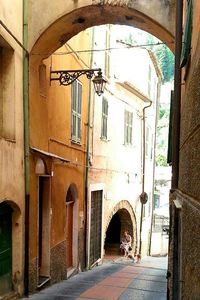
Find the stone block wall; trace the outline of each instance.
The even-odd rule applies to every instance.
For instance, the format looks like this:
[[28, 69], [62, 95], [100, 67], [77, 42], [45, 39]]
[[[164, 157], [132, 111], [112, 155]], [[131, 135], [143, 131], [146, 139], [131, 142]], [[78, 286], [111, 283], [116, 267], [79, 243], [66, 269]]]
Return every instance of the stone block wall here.
[[[171, 224], [171, 233], [173, 233], [170, 238], [169, 247], [168, 282], [169, 299], [176, 299], [174, 293], [176, 293], [178, 286], [180, 293], [180, 299], [187, 300], [200, 299], [200, 257], [199, 253], [200, 245], [200, 204], [191, 197], [177, 190], [175, 193], [170, 195]], [[174, 200], [178, 200], [181, 207], [177, 209], [174, 203]], [[179, 226], [177, 227], [176, 219], [179, 213]], [[176, 239], [178, 235], [180, 239]]]

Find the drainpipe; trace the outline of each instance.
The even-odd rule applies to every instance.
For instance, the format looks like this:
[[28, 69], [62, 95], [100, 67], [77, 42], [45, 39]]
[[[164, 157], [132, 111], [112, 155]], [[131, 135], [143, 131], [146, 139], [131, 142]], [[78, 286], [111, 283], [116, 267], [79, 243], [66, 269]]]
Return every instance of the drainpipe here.
[[151, 255], [151, 251], [152, 233], [153, 225], [154, 207], [154, 197], [155, 179], [155, 165], [156, 143], [156, 133], [158, 120], [159, 106], [160, 98], [161, 84], [161, 80], [159, 80], [157, 88], [157, 95], [156, 108], [156, 112], [155, 129], [154, 147], [153, 160], [153, 176], [152, 181], [153, 179], [152, 192], [152, 198], [151, 215], [151, 219], [150, 232], [149, 245], [148, 254], [149, 256]]
[[[28, 53], [24, 51], [23, 56], [23, 111], [24, 133], [24, 167], [25, 189], [25, 251], [24, 272], [24, 292], [26, 296], [28, 296], [29, 284], [29, 93], [29, 57]], [[23, 0], [23, 44], [25, 49], [27, 49], [28, 45], [28, 0]]]
[[179, 156], [180, 134], [180, 117], [181, 95], [181, 70], [180, 63], [181, 59], [182, 41], [182, 22], [183, 4], [183, 0], [177, 0], [176, 3], [176, 24], [175, 47], [175, 59], [174, 82], [174, 90], [173, 113], [173, 123], [172, 150], [172, 183], [171, 188], [173, 192], [176, 188], [178, 188], [179, 170]]
[[[86, 153], [85, 174], [85, 219], [85, 229], [84, 236], [85, 262], [85, 266], [87, 269], [88, 265], [88, 249], [87, 245], [88, 237], [88, 194], [88, 185], [89, 165], [89, 160], [90, 140], [90, 130], [91, 122], [90, 118], [91, 108], [92, 88], [92, 82], [90, 79], [89, 90], [88, 107], [88, 111], [87, 130], [87, 134]], [[93, 60], [93, 52], [91, 52], [90, 64], [90, 68], [92, 68]], [[94, 41], [94, 28], [92, 28], [92, 47], [93, 49]]]
[[[146, 138], [145, 129], [145, 110], [151, 106], [153, 101], [149, 100], [149, 104], [142, 109], [143, 131], [143, 143], [142, 141], [143, 146], [143, 150], [142, 165], [142, 192], [141, 196], [144, 195], [145, 191], [144, 192], [145, 186], [145, 136]], [[141, 208], [140, 221], [140, 225], [139, 242], [139, 253], [141, 256], [142, 242], [142, 229], [143, 211], [143, 207], [144, 205], [141, 201]]]

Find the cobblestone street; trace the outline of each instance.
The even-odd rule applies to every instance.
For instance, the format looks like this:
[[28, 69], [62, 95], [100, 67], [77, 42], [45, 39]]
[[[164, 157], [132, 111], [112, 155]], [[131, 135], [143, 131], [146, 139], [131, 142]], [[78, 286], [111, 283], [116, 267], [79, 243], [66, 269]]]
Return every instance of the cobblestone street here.
[[167, 285], [166, 280], [167, 258], [165, 257], [160, 258], [152, 257], [148, 257], [144, 259], [139, 263], [134, 263], [130, 260], [122, 258], [114, 258], [110, 257], [100, 266], [86, 272], [82, 272], [69, 279], [45, 289], [40, 292], [28, 297], [32, 300], [40, 300], [75, 299], [79, 300], [90, 299], [96, 299], [113, 300], [117, 299], [122, 300], [162, 300], [166, 299]]

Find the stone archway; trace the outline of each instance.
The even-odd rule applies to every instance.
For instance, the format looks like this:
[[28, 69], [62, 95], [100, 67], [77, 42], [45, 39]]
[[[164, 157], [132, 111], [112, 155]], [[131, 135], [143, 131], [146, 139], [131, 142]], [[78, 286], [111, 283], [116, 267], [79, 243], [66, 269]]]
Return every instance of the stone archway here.
[[[133, 26], [146, 31], [168, 44], [171, 49], [173, 49], [173, 44], [175, 27], [174, 24], [175, 2], [174, 0], [168, 1], [160, 0], [149, 1], [148, 5], [145, 1], [139, 0], [129, 1], [125, 0], [119, 1], [114, 0], [108, 1], [97, 0], [86, 1], [84, 0], [74, 1], [74, 3], [66, 4], [66, 1], [61, 0], [59, 2], [54, 3], [54, 1], [40, 0], [42, 1], [32, 1], [29, 7], [29, 14], [32, 16], [29, 22], [29, 50], [31, 53], [31, 60], [40, 62], [51, 54], [57, 49], [61, 47], [65, 42], [80, 32], [92, 26], [107, 24], [117, 24]], [[48, 7], [48, 14], [43, 14], [43, 18], [38, 18], [38, 14], [44, 10], [44, 7]], [[155, 14], [155, 10], [160, 13]]]
[[119, 248], [120, 243], [123, 233], [126, 229], [129, 233], [132, 237], [132, 244], [134, 253], [136, 251], [137, 243], [137, 227], [135, 214], [132, 207], [128, 201], [124, 200], [120, 202], [115, 206], [106, 223], [104, 242], [105, 254], [118, 254], [120, 253]]

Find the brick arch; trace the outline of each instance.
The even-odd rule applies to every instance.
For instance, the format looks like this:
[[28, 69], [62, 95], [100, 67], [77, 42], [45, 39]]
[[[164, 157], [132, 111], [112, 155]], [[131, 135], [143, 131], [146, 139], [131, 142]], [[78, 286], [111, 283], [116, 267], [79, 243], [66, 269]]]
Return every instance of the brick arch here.
[[[40, 1], [32, 1], [28, 11], [32, 17], [29, 23], [29, 49], [32, 55], [32, 59], [40, 61], [47, 57], [64, 44], [68, 40], [83, 30], [96, 25], [109, 24], [119, 24], [137, 27], [150, 33], [169, 44], [169, 47], [173, 50], [172, 42], [174, 38], [174, 13], [175, 7], [174, 0], [167, 1], [163, 0], [146, 1], [140, 0], [122, 0], [118, 1], [114, 0], [96, 0], [86, 1], [84, 0], [74, 1], [74, 4], [66, 4], [65, 0], [53, 1], [42, 0]], [[43, 11], [45, 6], [48, 7], [48, 14], [43, 14], [43, 18], [38, 18], [38, 15]], [[160, 12], [155, 14], [155, 9]]]
[[122, 200], [113, 208], [111, 213], [107, 219], [105, 223], [106, 223], [105, 229], [104, 244], [105, 246], [106, 233], [108, 229], [108, 227], [113, 217], [116, 213], [118, 213], [120, 220], [121, 223], [120, 238], [122, 237], [124, 231], [127, 230], [132, 237], [132, 244], [134, 252], [137, 250], [137, 226], [136, 217], [133, 209], [130, 203], [126, 200]]

